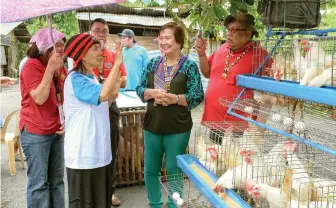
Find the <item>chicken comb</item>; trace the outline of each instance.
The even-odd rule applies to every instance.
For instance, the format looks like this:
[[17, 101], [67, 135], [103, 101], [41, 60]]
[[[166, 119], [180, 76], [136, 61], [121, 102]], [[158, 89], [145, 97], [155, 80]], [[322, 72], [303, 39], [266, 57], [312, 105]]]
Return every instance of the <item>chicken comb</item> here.
[[245, 185], [248, 191], [251, 192], [253, 188], [257, 183], [256, 181], [252, 180], [247, 180], [245, 183]]

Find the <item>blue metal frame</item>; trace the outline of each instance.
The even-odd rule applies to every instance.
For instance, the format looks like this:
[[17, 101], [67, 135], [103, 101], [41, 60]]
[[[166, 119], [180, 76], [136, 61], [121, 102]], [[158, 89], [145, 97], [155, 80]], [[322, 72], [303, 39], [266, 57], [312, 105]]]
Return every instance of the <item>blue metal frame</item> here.
[[324, 36], [328, 36], [328, 33], [332, 32], [336, 32], [336, 28], [324, 29], [319, 30], [319, 29], [304, 30], [300, 30], [294, 31], [295, 30], [289, 31], [280, 31], [282, 30], [277, 31], [273, 31], [273, 29], [269, 27], [267, 33], [266, 32], [266, 37], [274, 36], [285, 35], [309, 35]]
[[[216, 175], [215, 175], [203, 166], [196, 158], [191, 155], [187, 154], [183, 155], [181, 155], [177, 156], [177, 164], [189, 178], [192, 182], [203, 194], [210, 202], [214, 207], [219, 208], [229, 208], [229, 206], [210, 188], [190, 167], [191, 164], [195, 164], [198, 167], [209, 176], [215, 183], [218, 179]], [[250, 206], [233, 191], [228, 189], [226, 189], [226, 194], [232, 199], [236, 202], [242, 207], [250, 208]]]
[[[228, 110], [228, 114], [244, 120], [254, 124], [261, 127], [269, 130], [274, 132], [292, 139], [301, 143], [303, 143], [314, 148], [336, 156], [336, 151], [335, 149], [331, 149], [329, 148], [314, 142], [310, 141], [298, 136], [289, 133], [282, 130], [277, 129], [270, 126], [253, 120], [249, 118], [244, 117], [232, 111], [232, 105]], [[236, 103], [235, 101], [233, 105]]]
[[331, 149], [324, 146], [307, 140], [303, 138], [278, 129], [272, 127], [245, 117], [233, 112], [233, 108], [245, 92], [247, 88], [249, 88], [268, 92], [287, 96], [309, 101], [326, 104], [332, 106], [336, 106], [336, 87], [326, 87], [318, 88], [303, 86], [296, 82], [290, 81], [283, 81], [277, 82], [272, 78], [257, 76], [265, 64], [270, 58], [280, 44], [281, 41], [288, 35], [306, 35], [327, 36], [329, 32], [336, 32], [336, 28], [327, 29], [323, 30], [315, 30], [317, 29], [309, 30], [287, 31], [272, 31], [272, 28], [269, 27], [266, 36], [267, 40], [271, 36], [281, 36], [278, 40], [275, 45], [254, 74], [255, 75], [239, 75], [237, 79], [237, 85], [245, 87], [238, 96], [229, 108], [227, 112], [228, 114], [249, 122], [274, 132], [292, 139], [310, 146], [333, 155], [336, 155], [336, 150]]
[[[233, 108], [245, 92], [247, 88], [244, 88], [229, 108], [227, 112], [228, 114], [249, 122], [261, 127], [269, 130], [292, 139], [301, 143], [303, 143], [314, 148], [336, 156], [336, 150], [324, 146], [314, 142], [310, 141], [298, 136], [276, 128], [270, 126], [253, 120], [254, 119], [247, 118], [238, 114], [233, 112]], [[283, 89], [277, 89], [276, 87], [278, 82], [276, 82], [273, 80], [271, 84], [267, 82], [267, 86], [263, 85], [264, 81], [262, 80], [267, 80], [270, 82], [271, 78], [260, 77], [252, 75], [239, 75], [237, 84], [246, 87], [254, 89], [259, 89], [264, 91], [271, 92], [283, 95], [291, 94], [293, 96], [297, 95], [290, 91], [296, 91], [292, 88], [288, 92]], [[251, 81], [247, 84], [243, 81], [247, 79], [246, 77], [254, 78], [254, 81]], [[331, 86], [330, 89], [326, 88], [314, 88], [315, 90], [331, 90]], [[282, 81], [288, 85], [289, 85], [290, 81]], [[318, 95], [311, 95], [310, 100], [315, 98], [313, 97]], [[312, 93], [307, 90], [303, 90], [307, 93]], [[326, 94], [326, 91], [321, 91], [325, 94]], [[309, 88], [310, 91], [314, 89]], [[334, 88], [332, 90], [336, 92]], [[305, 87], [304, 85], [300, 87]], [[296, 85], [291, 84], [292, 86]], [[314, 92], [320, 92], [316, 91]]]
[[247, 88], [263, 91], [295, 98], [313, 102], [320, 103], [333, 106], [336, 106], [336, 87], [320, 87], [322, 88], [305, 86], [301, 85], [297, 82], [283, 80], [279, 81], [275, 81], [273, 78], [256, 76], [254, 75], [239, 75], [237, 79], [237, 85]]

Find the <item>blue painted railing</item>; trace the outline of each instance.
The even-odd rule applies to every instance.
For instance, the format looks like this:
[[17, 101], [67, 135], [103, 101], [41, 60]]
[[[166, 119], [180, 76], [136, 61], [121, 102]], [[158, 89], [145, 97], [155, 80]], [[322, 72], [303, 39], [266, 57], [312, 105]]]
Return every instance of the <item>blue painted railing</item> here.
[[[215, 208], [229, 208], [229, 205], [222, 200], [198, 175], [195, 171], [190, 168], [190, 164], [194, 164], [199, 168], [206, 174], [215, 182], [218, 180], [217, 176], [215, 175], [207, 169], [194, 157], [191, 155], [187, 154], [185, 155], [181, 155], [177, 156], [177, 163], [178, 165], [188, 177], [192, 182], [209, 201]], [[236, 202], [240, 205], [240, 207], [246, 208], [250, 208], [250, 206], [233, 191], [226, 188], [225, 192], [228, 196], [230, 198]]]

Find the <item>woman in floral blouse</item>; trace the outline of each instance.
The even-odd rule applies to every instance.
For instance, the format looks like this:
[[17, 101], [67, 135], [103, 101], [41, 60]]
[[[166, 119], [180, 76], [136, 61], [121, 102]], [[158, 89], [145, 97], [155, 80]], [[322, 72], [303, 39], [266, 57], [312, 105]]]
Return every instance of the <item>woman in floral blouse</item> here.
[[[159, 177], [161, 172], [163, 155], [168, 175], [172, 175], [181, 171], [177, 168], [176, 155], [184, 154], [188, 144], [193, 123], [190, 110], [194, 108], [202, 102], [204, 98], [204, 94], [199, 71], [197, 64], [186, 56], [182, 54], [181, 50], [184, 43], [184, 34], [182, 28], [178, 24], [171, 22], [162, 26], [159, 33], [158, 41], [160, 49], [163, 55], [151, 59], [145, 69], [140, 82], [136, 89], [138, 95], [143, 102], [147, 102], [147, 110], [144, 121], [145, 158], [144, 165], [146, 187], [151, 208], [163, 206]], [[168, 199], [168, 207], [176, 207], [170, 198]], [[179, 190], [170, 190], [172, 192]]]

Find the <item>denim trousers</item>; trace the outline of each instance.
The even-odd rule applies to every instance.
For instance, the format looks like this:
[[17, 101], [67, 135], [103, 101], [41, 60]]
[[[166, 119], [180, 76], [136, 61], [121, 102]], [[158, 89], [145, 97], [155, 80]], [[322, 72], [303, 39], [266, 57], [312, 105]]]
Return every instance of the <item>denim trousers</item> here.
[[28, 181], [27, 186], [27, 208], [48, 208], [50, 207], [59, 208], [64, 208], [64, 180], [63, 182], [64, 174], [64, 139], [63, 135], [52, 134], [48, 135], [40, 135], [29, 133], [24, 129], [21, 133], [21, 144], [26, 157]]

